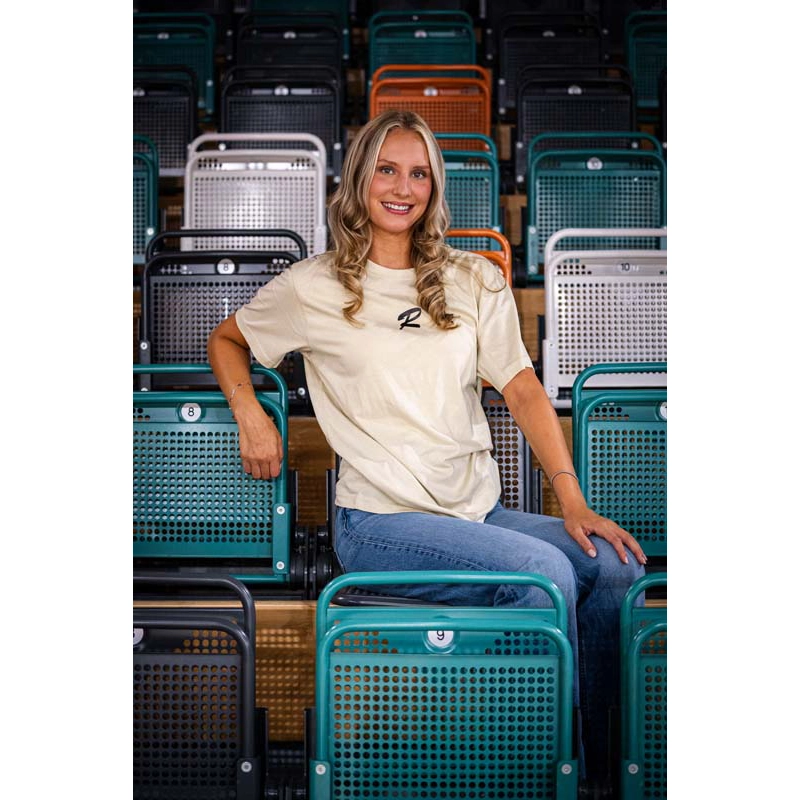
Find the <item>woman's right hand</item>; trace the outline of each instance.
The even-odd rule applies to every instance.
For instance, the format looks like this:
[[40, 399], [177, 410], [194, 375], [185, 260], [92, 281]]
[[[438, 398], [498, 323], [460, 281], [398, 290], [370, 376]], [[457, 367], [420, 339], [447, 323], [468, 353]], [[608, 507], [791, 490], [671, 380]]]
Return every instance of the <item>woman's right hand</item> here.
[[235, 416], [239, 429], [239, 445], [244, 471], [255, 478], [266, 479], [277, 477], [280, 473], [283, 456], [283, 443], [281, 435], [272, 420], [255, 398], [255, 396], [236, 398]]

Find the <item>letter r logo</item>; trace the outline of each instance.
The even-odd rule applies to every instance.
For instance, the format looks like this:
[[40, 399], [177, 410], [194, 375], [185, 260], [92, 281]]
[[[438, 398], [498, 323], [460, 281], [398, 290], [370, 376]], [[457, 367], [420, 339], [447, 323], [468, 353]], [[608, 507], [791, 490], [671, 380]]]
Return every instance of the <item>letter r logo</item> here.
[[399, 328], [401, 330], [406, 327], [420, 328], [420, 325], [413, 321], [421, 316], [422, 311], [420, 307], [413, 307], [399, 314], [397, 318], [398, 320], [402, 320], [401, 324]]

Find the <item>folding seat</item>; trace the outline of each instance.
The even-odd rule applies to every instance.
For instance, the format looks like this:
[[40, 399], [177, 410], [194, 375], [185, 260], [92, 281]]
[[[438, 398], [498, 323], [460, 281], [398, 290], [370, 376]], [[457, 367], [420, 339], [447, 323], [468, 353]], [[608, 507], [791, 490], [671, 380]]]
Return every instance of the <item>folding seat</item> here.
[[[139, 364], [193, 364], [207, 361], [207, 338], [215, 326], [250, 300], [263, 285], [300, 259], [292, 251], [298, 248], [302, 258], [306, 248], [300, 236], [292, 231], [269, 230], [248, 232], [248, 236], [260, 235], [266, 242], [284, 238], [289, 249], [229, 250], [180, 250], [180, 242], [191, 236], [196, 242], [204, 237], [229, 238], [237, 236], [235, 231], [198, 231], [162, 232], [151, 241], [142, 275], [142, 307]], [[287, 384], [290, 411], [297, 413], [308, 412], [309, 404], [302, 357], [291, 352], [277, 368]], [[140, 376], [139, 389], [218, 388], [213, 374], [156, 374], [144, 373]], [[254, 377], [255, 386], [264, 386], [265, 380], [258, 380]]]
[[658, 83], [660, 74], [667, 65], [667, 11], [636, 11], [626, 18], [624, 31], [625, 41], [625, 62], [633, 80], [640, 119], [651, 119], [657, 116], [659, 101]]
[[657, 11], [667, 11], [667, 0], [600, 0], [597, 4], [597, 11], [603, 30], [607, 48], [613, 60], [623, 60], [625, 51], [625, 27], [626, 21], [633, 13]]
[[340, 80], [331, 67], [293, 65], [281, 67], [232, 67], [221, 79], [221, 118], [220, 133], [261, 133], [302, 132], [314, 134], [323, 142], [329, 157], [326, 172], [337, 184], [340, 178], [341, 163], [343, 154], [341, 117], [343, 102]]
[[620, 800], [644, 800], [667, 797], [667, 598], [651, 597], [667, 587], [667, 572], [649, 573], [635, 583], [628, 592], [621, 609], [621, 757]]
[[516, 183], [523, 184], [527, 173], [528, 149], [531, 141], [541, 134], [552, 134], [545, 140], [547, 148], [558, 149], [579, 146], [623, 149], [629, 146], [627, 137], [587, 137], [578, 143], [572, 138], [557, 138], [551, 135], [557, 132], [636, 132], [635, 102], [634, 91], [630, 78], [619, 74], [622, 70], [599, 65], [593, 68], [536, 66], [523, 68], [518, 74], [514, 152]]
[[[490, 229], [501, 233], [500, 214], [500, 170], [496, 155], [492, 151], [448, 149], [446, 141], [440, 140], [445, 167], [445, 197], [450, 211], [452, 227], [460, 229]], [[449, 245], [461, 249], [497, 250], [497, 242], [493, 238], [478, 242], [473, 239], [467, 242], [455, 240], [450, 236]]]
[[[577, 133], [543, 134], [532, 139], [529, 146], [527, 182], [527, 215], [526, 260], [529, 279], [541, 279], [545, 242], [560, 230], [573, 228], [588, 229], [660, 228], [666, 225], [666, 166], [656, 139], [646, 134], [629, 134], [635, 141], [648, 141], [655, 149], [636, 148], [626, 150], [578, 147], [558, 149], [539, 149], [539, 143], [548, 137], [571, 138], [579, 145], [581, 139], [607, 137], [613, 140], [626, 135], [622, 132], [610, 134], [592, 133]], [[649, 248], [650, 244], [627, 240], [605, 242], [598, 240], [595, 246], [607, 249], [632, 248]], [[560, 243], [561, 249], [569, 248], [571, 243], [565, 240]]]
[[169, 177], [182, 176], [185, 168], [187, 147], [197, 134], [197, 96], [195, 75], [191, 69], [178, 67], [167, 69], [163, 67], [135, 67], [133, 71], [133, 133], [147, 136], [156, 143], [160, 156], [160, 175]]
[[573, 459], [582, 490], [589, 506], [598, 513], [611, 519], [633, 535], [653, 564], [667, 562], [667, 415], [666, 362], [596, 364], [582, 371], [573, 385], [572, 421], [573, 429]]
[[[274, 388], [257, 390], [257, 399], [276, 424], [284, 443], [284, 455], [279, 476], [260, 480], [244, 472], [238, 445], [238, 430], [226, 398], [220, 391], [133, 391], [133, 555], [135, 568], [170, 573], [227, 574], [244, 581], [253, 592], [303, 596], [308, 593], [313, 531], [297, 532], [289, 483], [288, 464], [288, 395], [286, 383], [278, 372], [254, 365], [251, 371], [269, 376]], [[133, 364], [134, 377], [147, 371], [166, 374], [210, 372], [209, 364]]]
[[[271, 784], [267, 772], [266, 709], [256, 707], [255, 606], [251, 594], [241, 582], [224, 576], [168, 576], [133, 573], [133, 800], [218, 800], [260, 800], [280, 788]], [[196, 599], [190, 600], [180, 593], [194, 592]]]
[[[545, 330], [542, 345], [542, 383], [555, 408], [570, 408], [572, 403], [572, 387], [579, 374], [586, 368], [601, 362], [646, 362], [667, 361], [667, 250], [627, 250], [624, 245], [615, 249], [548, 251], [544, 277], [545, 309]], [[557, 236], [577, 241], [620, 241], [657, 237], [666, 238], [666, 230], [651, 229], [562, 230]], [[646, 380], [639, 375], [637, 382]]]
[[181, 14], [155, 12], [151, 13], [136, 13], [133, 17], [133, 67], [149, 66], [190, 68], [196, 78], [197, 106], [204, 119], [213, 119], [215, 114], [216, 74], [214, 59], [216, 40], [216, 25], [213, 18], [206, 14], [189, 12]]
[[403, 64], [425, 65], [470, 64], [476, 64], [476, 46], [473, 19], [466, 12], [435, 9], [421, 9], [412, 11], [393, 10], [381, 11], [371, 15], [368, 20], [368, 52], [367, 75], [371, 76], [384, 65]]
[[[478, 134], [491, 139], [491, 81], [489, 72], [480, 66], [471, 64], [428, 65], [418, 66], [412, 64], [400, 65], [396, 64], [379, 67], [372, 76], [372, 87], [370, 91], [369, 114], [370, 119], [388, 109], [412, 110], [420, 114], [435, 134], [446, 133]], [[464, 139], [454, 139], [452, 146], [457, 149], [485, 149], [483, 142], [466, 136]], [[447, 72], [465, 76], [443, 75]]]
[[272, 14], [284, 14], [300, 15], [301, 19], [314, 14], [321, 19], [326, 19], [332, 22], [340, 33], [342, 45], [342, 56], [345, 61], [349, 60], [351, 55], [351, 35], [350, 28], [351, 0], [299, 0], [291, 3], [291, 11], [287, 11], [287, 3], [283, 0], [251, 0], [249, 7], [252, 12], [263, 15]]
[[133, 134], [133, 167], [132, 238], [133, 256], [132, 261], [134, 265], [144, 264], [146, 247], [158, 230], [158, 182], [159, 172], [158, 151], [154, 142], [147, 137]]
[[447, 244], [454, 248], [478, 253], [494, 263], [503, 274], [509, 286], [513, 286], [513, 262], [510, 242], [504, 235], [492, 229], [480, 228], [450, 228], [446, 234]]
[[[573, 655], [567, 636], [564, 597], [551, 582], [535, 574], [515, 573], [403, 571], [347, 574], [335, 577], [322, 591], [317, 602], [314, 732], [309, 767], [309, 800], [378, 800], [403, 797], [431, 800], [482, 797], [509, 800], [577, 797], [577, 763], [572, 753]], [[479, 608], [419, 602], [396, 603], [390, 596], [387, 601], [352, 605], [341, 600], [353, 586], [386, 591], [393, 585], [419, 583], [443, 585], [461, 582], [481, 584], [531, 584], [546, 590], [554, 607], [538, 609]]]
[[345, 36], [337, 17], [329, 13], [307, 13], [299, 10], [287, 12], [285, 6], [281, 11], [253, 12], [243, 15], [239, 22], [236, 39], [235, 66], [272, 66], [298, 64], [333, 67], [340, 76], [347, 56]]
[[[325, 215], [327, 154], [323, 142], [311, 133], [204, 134], [193, 141], [188, 152], [184, 183], [184, 228], [225, 230], [278, 229], [295, 231], [304, 239], [309, 257], [325, 251], [327, 245], [327, 228]], [[188, 241], [192, 248], [202, 247], [218, 249], [264, 247], [266, 242], [256, 238], [236, 237], [232, 239], [205, 238], [199, 242]], [[286, 243], [267, 241], [266, 247], [281, 249]]]
[[505, 508], [533, 513], [543, 513], [541, 471], [535, 467], [530, 446], [513, 418], [501, 393], [493, 386], [483, 386], [481, 402], [491, 430], [494, 457], [500, 470], [501, 488], [501, 502]]
[[519, 71], [529, 65], [558, 65], [565, 66], [588, 65], [594, 66], [605, 62], [606, 56], [600, 24], [596, 17], [581, 11], [573, 13], [515, 12], [502, 15], [492, 37], [487, 37], [487, 45], [497, 49], [487, 54], [496, 77], [497, 110], [512, 119], [516, 111]]

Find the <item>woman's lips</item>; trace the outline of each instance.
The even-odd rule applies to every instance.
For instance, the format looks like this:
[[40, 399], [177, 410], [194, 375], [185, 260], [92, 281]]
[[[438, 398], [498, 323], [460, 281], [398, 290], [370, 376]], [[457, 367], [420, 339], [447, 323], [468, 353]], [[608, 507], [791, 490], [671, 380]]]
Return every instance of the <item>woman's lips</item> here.
[[410, 212], [412, 206], [407, 204], [402, 204], [382, 202], [382, 206], [386, 209], [391, 213], [396, 214], [406, 214]]

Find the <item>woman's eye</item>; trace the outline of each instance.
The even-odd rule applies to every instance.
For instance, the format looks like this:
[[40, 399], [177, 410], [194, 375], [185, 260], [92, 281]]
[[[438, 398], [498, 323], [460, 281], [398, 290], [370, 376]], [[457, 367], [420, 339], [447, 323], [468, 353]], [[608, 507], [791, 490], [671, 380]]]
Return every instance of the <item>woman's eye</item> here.
[[415, 171], [413, 174], [414, 177], [420, 179], [424, 179], [427, 177], [427, 173], [423, 171]]

